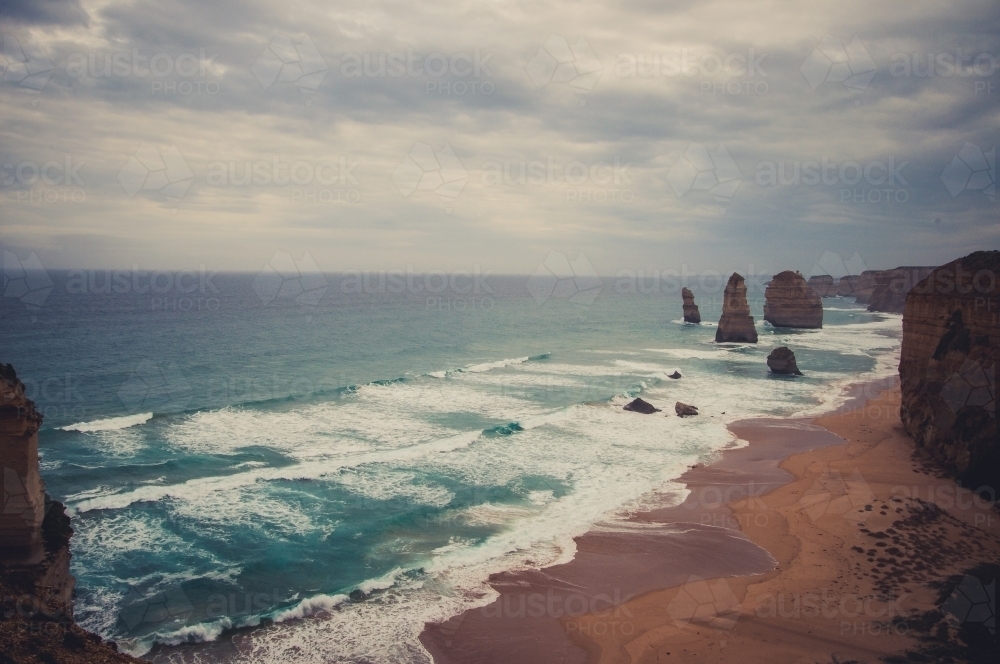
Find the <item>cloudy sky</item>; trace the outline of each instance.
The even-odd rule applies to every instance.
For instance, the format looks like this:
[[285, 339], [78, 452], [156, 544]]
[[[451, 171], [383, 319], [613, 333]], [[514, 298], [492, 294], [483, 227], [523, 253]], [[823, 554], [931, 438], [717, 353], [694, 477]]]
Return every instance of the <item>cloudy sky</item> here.
[[1000, 11], [994, 1], [694, 1], [556, 2], [492, 0], [425, 3], [377, 1], [0, 0], [3, 80], [0, 84], [0, 246], [23, 260], [33, 252], [47, 268], [100, 267], [259, 269], [278, 251], [310, 256], [322, 271], [370, 269], [533, 271], [550, 252], [586, 256], [601, 275], [630, 270], [812, 269], [826, 251], [875, 269], [904, 264], [938, 264], [976, 249], [1000, 247], [1000, 223], [995, 202], [995, 147], [1000, 137]]

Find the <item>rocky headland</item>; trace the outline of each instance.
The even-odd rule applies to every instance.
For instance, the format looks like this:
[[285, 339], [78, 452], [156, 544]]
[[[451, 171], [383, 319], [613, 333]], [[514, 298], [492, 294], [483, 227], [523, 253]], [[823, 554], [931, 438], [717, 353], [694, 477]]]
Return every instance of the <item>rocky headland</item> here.
[[901, 419], [908, 434], [927, 455], [969, 486], [996, 486], [1000, 477], [1000, 447], [996, 423], [995, 379], [1000, 348], [1000, 293], [996, 282], [1000, 272], [1000, 251], [981, 251], [956, 260], [932, 271], [906, 295], [903, 317], [903, 338], [899, 370], [902, 390]]
[[801, 371], [797, 367], [795, 355], [789, 348], [783, 346], [774, 349], [767, 357], [766, 362], [769, 369], [772, 373], [783, 375], [803, 375]]
[[837, 286], [833, 277], [829, 275], [816, 275], [809, 278], [808, 285], [819, 297], [833, 297], [837, 295]]
[[81, 629], [73, 621], [73, 592], [75, 581], [70, 572], [70, 539], [73, 533], [64, 505], [46, 496], [39, 470], [38, 432], [42, 419], [10, 364], [0, 364], [0, 478], [3, 490], [3, 504], [0, 513], [0, 617], [0, 663], [31, 663], [138, 662], [131, 657], [118, 653], [116, 647]]
[[716, 342], [745, 342], [754, 343], [758, 342], [758, 336], [746, 296], [747, 290], [744, 277], [734, 272], [729, 279], [724, 292], [723, 311], [716, 332]]
[[936, 268], [932, 267], [918, 267], [908, 266], [877, 272], [875, 276], [875, 281], [870, 298], [868, 300], [868, 311], [876, 312], [903, 313], [907, 295], [911, 289], [930, 274]]
[[691, 290], [686, 287], [682, 288], [683, 310], [683, 320], [688, 323], [699, 324], [701, 320], [700, 312], [694, 300], [694, 296]]
[[775, 275], [765, 289], [764, 319], [776, 327], [815, 329], [822, 327], [823, 309], [821, 298], [808, 284], [799, 272], [788, 270]]

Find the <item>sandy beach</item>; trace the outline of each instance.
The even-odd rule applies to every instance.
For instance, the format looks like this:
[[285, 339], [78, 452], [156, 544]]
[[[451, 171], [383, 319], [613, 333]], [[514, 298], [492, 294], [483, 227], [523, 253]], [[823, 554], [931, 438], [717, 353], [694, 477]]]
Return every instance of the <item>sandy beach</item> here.
[[870, 661], [893, 655], [908, 662], [906, 653], [933, 647], [955, 648], [955, 638], [927, 646], [927, 633], [942, 617], [931, 613], [966, 571], [978, 565], [996, 565], [1000, 551], [1000, 521], [994, 507], [922, 464], [900, 426], [898, 385], [871, 384], [836, 412], [812, 420], [780, 419], [745, 420], [731, 425], [731, 431], [750, 445], [724, 451], [714, 463], [692, 468], [680, 478], [690, 492], [681, 505], [634, 515], [630, 528], [597, 529], [577, 539], [578, 553], [570, 563], [528, 573], [497, 575], [490, 582], [501, 595], [492, 604], [426, 628], [421, 640], [438, 662], [585, 662]]

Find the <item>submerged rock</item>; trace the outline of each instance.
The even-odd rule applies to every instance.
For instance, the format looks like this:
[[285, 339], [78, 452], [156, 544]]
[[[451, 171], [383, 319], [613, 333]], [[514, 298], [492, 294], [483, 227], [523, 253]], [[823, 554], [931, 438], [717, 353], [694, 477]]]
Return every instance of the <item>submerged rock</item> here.
[[745, 342], [756, 343], [758, 339], [753, 317], [751, 316], [746, 296], [747, 290], [744, 278], [737, 273], [733, 273], [728, 282], [724, 293], [723, 312], [719, 322], [716, 334], [716, 342]]
[[624, 406], [623, 410], [645, 414], [651, 414], [656, 412], [660, 412], [662, 411], [640, 398], [635, 398], [634, 400]]
[[685, 322], [697, 324], [701, 322], [700, 312], [694, 301], [694, 296], [691, 290], [686, 287], [682, 288], [683, 308], [683, 318]]
[[679, 372], [675, 370], [673, 373], [668, 376], [671, 379], [680, 379], [682, 376]]
[[774, 349], [767, 358], [767, 365], [772, 373], [785, 375], [803, 375], [796, 365], [796, 359], [794, 353], [788, 348], [783, 346]]
[[823, 308], [820, 297], [807, 283], [800, 273], [788, 270], [775, 275], [767, 287], [765, 293], [764, 319], [776, 327], [813, 329], [822, 328]]
[[679, 402], [675, 402], [675, 413], [680, 417], [699, 415], [697, 407]]

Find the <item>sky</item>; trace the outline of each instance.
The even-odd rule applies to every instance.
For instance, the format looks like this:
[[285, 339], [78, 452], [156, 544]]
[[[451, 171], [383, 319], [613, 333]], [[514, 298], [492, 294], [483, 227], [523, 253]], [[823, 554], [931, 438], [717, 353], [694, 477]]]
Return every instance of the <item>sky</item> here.
[[532, 273], [553, 256], [584, 260], [599, 274], [664, 271], [848, 272], [901, 265], [938, 265], [975, 250], [1000, 247], [1000, 218], [995, 201], [995, 146], [1000, 140], [1000, 9], [994, 1], [805, 1], [443, 2], [181, 1], [0, 0], [0, 119], [0, 245], [6, 258], [51, 269], [104, 268], [259, 270], [280, 254], [323, 271], [388, 270]]

